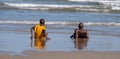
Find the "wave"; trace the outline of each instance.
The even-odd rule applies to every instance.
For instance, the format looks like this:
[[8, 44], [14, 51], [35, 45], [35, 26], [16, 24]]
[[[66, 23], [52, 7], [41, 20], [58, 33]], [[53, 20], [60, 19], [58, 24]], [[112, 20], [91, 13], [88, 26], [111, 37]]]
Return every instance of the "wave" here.
[[[54, 10], [59, 11], [71, 11], [69, 10], [76, 11], [91, 11], [95, 12], [93, 11], [98, 12], [108, 12], [114, 10], [119, 10], [120, 10], [120, 9], [119, 9], [120, 7], [118, 9], [118, 7], [111, 8], [111, 6], [105, 5], [107, 6], [103, 5], [71, 5], [63, 4], [65, 5], [55, 4], [39, 4], [25, 3], [11, 3], [3, 2], [5, 3], [1, 3], [4, 4], [4, 5], [12, 8], [21, 9], [34, 10], [52, 10], [56, 11]], [[6, 8], [6, 7], [5, 6], [5, 8]]]
[[67, 1], [71, 1], [82, 2], [120, 2], [120, 0], [69, 0]]
[[120, 11], [120, 1], [118, 0], [68, 0], [68, 2], [74, 1], [79, 2], [89, 2], [84, 5], [82, 5], [78, 4], [80, 5], [72, 4], [60, 4], [62, 5], [58, 4], [40, 4], [26, 3], [16, 3], [4, 2], [0, 2], [0, 6], [4, 5], [6, 5], [1, 8], [5, 7], [5, 9], [7, 5], [9, 9], [9, 7], [10, 7], [14, 9], [17, 8], [15, 9], [20, 9], [35, 10], [52, 10], [56, 11], [54, 10], [59, 11], [63, 11], [67, 10], [67, 11], [71, 10], [76, 11], [91, 11], [95, 12], [93, 11], [98, 12], [107, 12], [116, 11]]
[[110, 6], [112, 10], [120, 10], [120, 0], [67, 0], [70, 1], [83, 2], [96, 2], [100, 4], [102, 4], [106, 6]]
[[[6, 21], [8, 20], [4, 21], [0, 20], [0, 24], [38, 24], [40, 22], [38, 21]], [[99, 26], [120, 26], [120, 23], [112, 22], [107, 23], [99, 22], [87, 22], [83, 24], [87, 25], [91, 25], [96, 26], [98, 25]], [[54, 22], [49, 21], [47, 22], [46, 23], [46, 24], [51, 25], [76, 25], [80, 23], [78, 22], [61, 22], [63, 21], [59, 22], [55, 21], [57, 22], [54, 21]]]
[[61, 5], [57, 4], [59, 5], [55, 4], [38, 4], [26, 3], [8, 3], [4, 2], [4, 4], [12, 7], [16, 7], [21, 8], [19, 7], [24, 8], [31, 8], [29, 7], [34, 8], [40, 8], [38, 7], [43, 8], [41, 7], [46, 8], [44, 7], [49, 8], [70, 8], [83, 7], [87, 7], [85, 8], [89, 7], [93, 7], [92, 6], [84, 5], [86, 6], [80, 5]]
[[0, 6], [5, 5], [3, 2], [0, 2]]

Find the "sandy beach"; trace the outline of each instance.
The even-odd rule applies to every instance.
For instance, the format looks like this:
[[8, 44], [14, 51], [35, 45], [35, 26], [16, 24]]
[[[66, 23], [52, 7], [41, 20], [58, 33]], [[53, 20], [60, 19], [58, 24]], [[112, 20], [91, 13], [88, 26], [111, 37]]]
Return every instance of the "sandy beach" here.
[[[115, 36], [99, 35], [89, 35], [90, 37], [88, 44], [89, 45], [85, 48], [87, 49], [79, 50], [75, 48], [74, 47], [73, 40], [68, 37], [72, 34], [71, 33], [69, 34], [70, 33], [64, 34], [66, 33], [65, 30], [64, 31], [65, 33], [49, 33], [49, 37], [52, 38], [52, 39], [48, 41], [44, 50], [34, 49], [32, 46], [32, 48], [29, 46], [30, 42], [29, 36], [31, 35], [27, 32], [22, 32], [22, 33], [18, 31], [19, 32], [11, 31], [1, 31], [0, 33], [3, 33], [1, 34], [0, 35], [1, 35], [3, 40], [0, 40], [1, 42], [1, 48], [0, 55], [0, 59], [120, 59], [119, 42], [119, 37]], [[8, 37], [4, 37], [5, 34]], [[114, 40], [112, 39], [109, 38], [114, 38]], [[11, 40], [8, 39], [11, 38]], [[50, 29], [49, 31], [51, 31]], [[7, 34], [8, 33], [10, 34]], [[61, 37], [58, 37], [59, 36]]]
[[71, 51], [67, 52], [61, 51], [27, 51], [23, 52], [25, 54], [23, 55], [18, 55], [4, 54], [0, 54], [0, 59], [120, 59], [120, 52], [115, 51], [113, 52], [102, 52], [88, 51]]
[[[0, 59], [120, 59], [120, 2], [117, 0], [88, 0], [40, 0], [0, 0]], [[40, 19], [43, 18], [46, 20], [46, 24], [48, 35], [51, 39], [52, 40], [48, 40], [46, 44], [45, 49], [40, 50], [30, 46], [31, 41], [30, 38], [31, 37], [30, 28], [34, 26], [35, 24], [39, 23], [39, 19]], [[81, 50], [78, 49], [74, 47], [74, 40], [69, 37], [74, 33], [74, 29], [78, 28], [78, 22], [82, 22], [86, 25], [85, 26], [84, 28], [88, 30], [89, 38], [89, 40], [86, 47]]]

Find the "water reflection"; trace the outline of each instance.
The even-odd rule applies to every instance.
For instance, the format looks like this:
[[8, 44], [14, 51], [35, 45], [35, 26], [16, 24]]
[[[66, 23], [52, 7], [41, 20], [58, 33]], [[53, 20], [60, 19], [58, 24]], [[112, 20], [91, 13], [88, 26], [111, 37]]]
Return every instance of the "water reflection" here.
[[78, 41], [78, 49], [82, 49], [86, 47], [88, 44], [87, 45], [88, 41], [88, 40], [83, 38], [79, 38]]
[[[82, 49], [86, 48], [88, 45], [88, 39], [82, 38], [78, 38], [77, 44], [74, 38], [73, 41], [74, 39], [74, 44], [75, 48]], [[76, 47], [76, 45], [77, 45], [77, 46]]]
[[[45, 45], [45, 41], [44, 40], [36, 39], [31, 38], [31, 42], [30, 45], [31, 47], [34, 46], [34, 48], [39, 49], [44, 49]], [[34, 42], [33, 43], [33, 41], [34, 41]]]

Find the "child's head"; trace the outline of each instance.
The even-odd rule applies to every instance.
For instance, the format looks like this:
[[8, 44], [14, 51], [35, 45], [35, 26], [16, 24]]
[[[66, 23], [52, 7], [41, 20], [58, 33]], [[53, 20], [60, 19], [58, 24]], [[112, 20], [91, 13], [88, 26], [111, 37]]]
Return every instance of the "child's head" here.
[[80, 22], [78, 26], [79, 30], [80, 29], [84, 28], [84, 24]]
[[39, 23], [44, 25], [45, 24], [45, 20], [44, 19], [40, 19], [40, 22]]

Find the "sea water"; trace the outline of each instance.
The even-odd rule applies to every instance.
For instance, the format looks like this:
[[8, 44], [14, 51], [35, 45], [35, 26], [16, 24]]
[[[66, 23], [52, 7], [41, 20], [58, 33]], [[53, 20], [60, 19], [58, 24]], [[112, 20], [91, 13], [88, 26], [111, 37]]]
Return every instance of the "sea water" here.
[[87, 47], [81, 50], [103, 51], [120, 51], [120, 8], [120, 1], [118, 0], [0, 0], [0, 50], [1, 52], [4, 51], [21, 52], [25, 50], [34, 50], [34, 48], [32, 47], [30, 47], [30, 36], [31, 36], [30, 32], [30, 28], [36, 24], [39, 23], [39, 19], [44, 18], [46, 21], [47, 31], [49, 34], [48, 36], [52, 39], [48, 41], [47, 42], [44, 51], [71, 51], [80, 50], [75, 48], [74, 47], [74, 41], [69, 37], [73, 34], [75, 27], [76, 29], [79, 22], [83, 22], [85, 26], [84, 28], [88, 30], [89, 35], [89, 39]]

